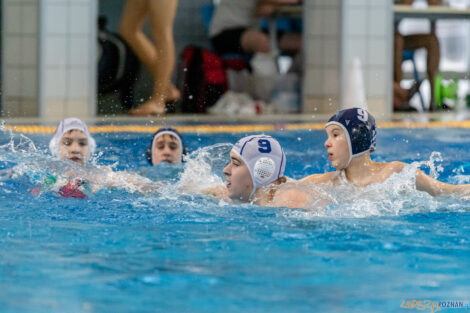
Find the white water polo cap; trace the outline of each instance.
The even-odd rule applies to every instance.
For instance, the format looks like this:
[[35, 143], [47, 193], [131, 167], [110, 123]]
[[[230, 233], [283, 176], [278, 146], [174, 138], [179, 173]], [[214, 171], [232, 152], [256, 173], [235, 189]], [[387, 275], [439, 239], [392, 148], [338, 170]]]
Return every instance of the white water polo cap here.
[[331, 124], [340, 126], [348, 136], [347, 136], [349, 152], [349, 160], [346, 166], [348, 166], [352, 158], [359, 156], [367, 152], [371, 152], [375, 151], [376, 145], [376, 125], [374, 117], [366, 110], [361, 108], [351, 108], [349, 109], [341, 110], [331, 117], [324, 127], [328, 127]]
[[239, 156], [248, 167], [253, 183], [253, 189], [251, 195], [259, 188], [264, 186], [276, 180], [284, 175], [286, 160], [285, 154], [281, 146], [277, 140], [270, 136], [266, 135], [251, 135], [243, 138], [236, 142], [232, 149], [233, 152]]
[[95, 151], [96, 147], [96, 142], [90, 134], [87, 126], [84, 122], [77, 118], [68, 118], [61, 121], [57, 127], [53, 136], [49, 144], [49, 148], [53, 156], [58, 157], [60, 156], [59, 149], [59, 143], [63, 135], [67, 132], [73, 130], [78, 130], [83, 132], [86, 136], [88, 140], [89, 151], [89, 155], [87, 156], [88, 160]]

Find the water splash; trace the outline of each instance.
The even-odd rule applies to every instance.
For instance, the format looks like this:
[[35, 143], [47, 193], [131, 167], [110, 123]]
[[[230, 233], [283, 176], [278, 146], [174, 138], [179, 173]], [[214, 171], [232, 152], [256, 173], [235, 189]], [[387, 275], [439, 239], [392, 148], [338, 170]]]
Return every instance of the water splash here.
[[223, 143], [200, 148], [185, 157], [185, 163], [183, 172], [179, 175], [179, 180], [176, 185], [178, 189], [184, 192], [189, 193], [199, 192], [204, 189], [219, 186], [223, 184], [222, 178], [215, 173], [222, 174], [222, 169], [228, 162], [229, 152], [232, 146], [231, 144]]
[[[318, 195], [307, 208], [307, 210], [294, 210], [283, 212], [288, 216], [298, 218], [338, 217], [359, 218], [374, 216], [392, 216], [422, 212], [448, 210], [449, 205], [462, 200], [462, 197], [449, 196], [433, 197], [427, 193], [416, 189], [416, 171], [421, 167], [430, 167], [430, 176], [436, 179], [443, 170], [442, 165], [438, 163], [443, 161], [441, 154], [437, 152], [433, 152], [428, 160], [406, 164], [401, 172], [392, 174], [388, 179], [383, 182], [374, 184], [364, 187], [357, 187], [350, 183], [335, 185], [330, 184], [310, 185], [311, 193]], [[330, 202], [324, 206], [324, 201]]]
[[419, 167], [423, 166], [428, 167], [430, 168], [430, 172], [429, 175], [434, 179], [438, 179], [440, 173], [444, 171], [442, 165], [438, 163], [443, 161], [442, 153], [434, 151], [433, 153], [432, 151], [429, 161], [414, 162], [411, 164], [415, 164]]
[[5, 168], [0, 174], [0, 179], [17, 179], [20, 177], [27, 177], [32, 185], [40, 185], [42, 191], [49, 191], [56, 192], [70, 181], [80, 180], [84, 180], [88, 182], [92, 191], [96, 192], [101, 189], [115, 188], [119, 189], [123, 189], [131, 193], [143, 192], [142, 187], [145, 185], [152, 186], [153, 182], [146, 178], [130, 173], [124, 171], [116, 172], [112, 170], [112, 166], [103, 168], [96, 166], [97, 160], [101, 157], [102, 153], [100, 153], [93, 159], [92, 163], [81, 164], [66, 160], [59, 160], [44, 152], [37, 149], [32, 140], [23, 134], [16, 134], [9, 131], [9, 138], [8, 142], [0, 146], [0, 165]]

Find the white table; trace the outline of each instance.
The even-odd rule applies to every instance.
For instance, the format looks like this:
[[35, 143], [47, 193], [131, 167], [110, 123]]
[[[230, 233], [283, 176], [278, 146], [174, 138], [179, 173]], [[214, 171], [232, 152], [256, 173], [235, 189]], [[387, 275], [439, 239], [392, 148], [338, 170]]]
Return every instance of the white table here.
[[470, 19], [470, 9], [466, 9], [462, 10], [458, 9], [448, 6], [429, 6], [425, 8], [417, 8], [410, 5], [393, 5], [394, 21], [398, 21], [404, 18], [422, 18], [427, 19], [431, 21], [431, 26], [433, 34], [435, 31], [435, 21], [443, 19]]

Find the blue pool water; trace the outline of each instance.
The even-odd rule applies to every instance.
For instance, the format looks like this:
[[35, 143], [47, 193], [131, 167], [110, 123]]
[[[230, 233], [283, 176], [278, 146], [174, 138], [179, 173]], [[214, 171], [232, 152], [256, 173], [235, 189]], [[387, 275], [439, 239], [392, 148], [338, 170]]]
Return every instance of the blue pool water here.
[[[168, 184], [160, 193], [144, 196], [125, 189], [102, 189], [87, 199], [62, 198], [48, 191], [37, 197], [27, 191], [35, 185], [35, 177], [47, 171], [68, 170], [69, 164], [52, 160], [47, 153], [48, 135], [29, 135], [25, 138], [5, 132], [0, 134], [0, 169], [13, 168], [13, 177], [0, 180], [0, 312], [297, 312], [412, 312], [400, 306], [404, 300], [458, 301], [470, 303], [470, 252], [469, 199], [454, 197], [433, 198], [411, 188], [407, 174], [399, 175], [373, 191], [329, 190], [338, 201], [326, 208], [311, 211], [260, 207], [249, 204], [230, 204], [188, 192], [176, 192], [182, 183], [197, 185], [222, 178], [221, 170], [227, 160], [224, 156], [230, 146], [214, 144], [232, 142], [247, 134], [184, 134], [184, 139], [192, 153], [186, 166], [147, 166], [144, 154], [150, 134], [118, 133], [94, 134], [100, 154], [95, 164], [113, 166], [114, 170], [136, 172]], [[470, 182], [469, 129], [380, 129], [373, 159], [379, 161], [429, 162], [432, 168], [421, 166], [425, 172], [438, 175], [439, 180], [454, 183]], [[287, 159], [286, 175], [295, 178], [331, 169], [323, 146], [324, 131], [272, 131], [285, 148]], [[199, 164], [213, 165], [211, 170]], [[197, 148], [211, 146], [201, 151]]]

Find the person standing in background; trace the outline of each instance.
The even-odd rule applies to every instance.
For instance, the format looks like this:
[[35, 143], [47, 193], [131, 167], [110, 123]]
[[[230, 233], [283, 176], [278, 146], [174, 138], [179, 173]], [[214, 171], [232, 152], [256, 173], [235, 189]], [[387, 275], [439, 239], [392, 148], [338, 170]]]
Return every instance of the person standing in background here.
[[[154, 85], [152, 95], [150, 99], [136, 108], [130, 110], [129, 114], [138, 116], [161, 115], [165, 114], [166, 110], [165, 103], [168, 101], [174, 101], [180, 97], [180, 93], [171, 82], [171, 76], [175, 62], [175, 48], [173, 34], [173, 25], [177, 7], [178, 0], [166, 0], [162, 1], [150, 0], [127, 0], [121, 20], [120, 29], [120, 33], [141, 61], [151, 74], [154, 80]], [[143, 32], [143, 23], [149, 18], [151, 32], [153, 40], [149, 39]]]

